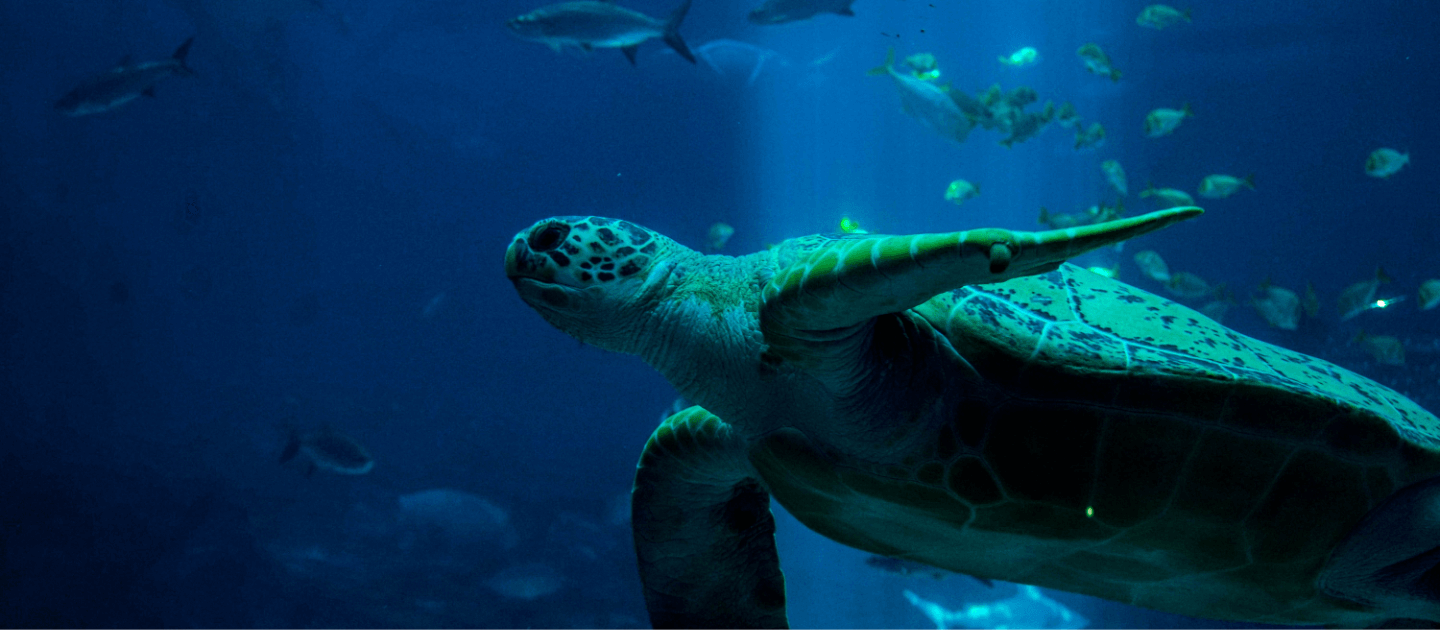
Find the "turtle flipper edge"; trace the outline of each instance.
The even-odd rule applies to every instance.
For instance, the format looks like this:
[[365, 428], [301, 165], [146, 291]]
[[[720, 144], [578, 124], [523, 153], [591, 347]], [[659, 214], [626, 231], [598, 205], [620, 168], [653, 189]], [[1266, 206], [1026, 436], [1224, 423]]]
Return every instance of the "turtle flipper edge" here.
[[1404, 627], [1437, 627], [1414, 624], [1414, 619], [1440, 623], [1440, 580], [1435, 579], [1440, 570], [1440, 482], [1440, 477], [1413, 484], [1399, 491], [1374, 508], [1351, 531], [1344, 542], [1333, 551], [1318, 579], [1320, 590], [1328, 595], [1381, 609], [1390, 616], [1404, 620]]
[[991, 283], [1053, 271], [1069, 258], [1141, 235], [1202, 214], [1202, 209], [1187, 205], [1133, 217], [1073, 228], [1032, 232], [988, 228], [948, 233], [834, 238], [780, 270], [764, 287], [760, 322], [767, 338], [790, 331], [826, 331], [850, 327], [880, 315], [910, 309], [940, 293], [967, 285]]
[[653, 432], [639, 461], [632, 497], [632, 528], [647, 607], [653, 627], [753, 627], [786, 628], [785, 587], [774, 540], [775, 523], [769, 508], [770, 497], [748, 467], [744, 442], [719, 418], [695, 405], [672, 415]]

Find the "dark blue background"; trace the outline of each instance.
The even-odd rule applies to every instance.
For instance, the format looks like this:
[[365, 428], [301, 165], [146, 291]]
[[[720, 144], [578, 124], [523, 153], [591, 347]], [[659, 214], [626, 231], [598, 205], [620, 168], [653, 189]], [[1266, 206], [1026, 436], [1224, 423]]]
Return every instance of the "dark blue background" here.
[[[1242, 303], [1263, 279], [1298, 290], [1313, 281], [1326, 309], [1293, 333], [1269, 329], [1252, 309], [1237, 305], [1226, 322], [1246, 334], [1335, 360], [1440, 410], [1439, 311], [1417, 312], [1414, 288], [1440, 272], [1436, 171], [1439, 13], [1430, 2], [1194, 3], [1195, 23], [1153, 32], [1133, 23], [1143, 3], [856, 0], [856, 16], [761, 28], [745, 23], [745, 1], [697, 0], [680, 31], [694, 48], [724, 37], [778, 52], [750, 84], [751, 58], [711, 48], [724, 73], [685, 63], [657, 42], [644, 44], [634, 69], [615, 51], [558, 54], [507, 35], [502, 22], [536, 7], [523, 1], [264, 0], [130, 0], [0, 3], [0, 544], [0, 626], [625, 626], [645, 623], [626, 524], [611, 519], [645, 439], [674, 392], [640, 360], [579, 346], [529, 311], [500, 272], [503, 252], [514, 232], [550, 214], [596, 214], [629, 218], [698, 248], [714, 220], [737, 227], [729, 252], [746, 252], [794, 235], [832, 230], [844, 214], [879, 232], [944, 231], [984, 225], [1031, 229], [1039, 206], [1070, 213], [1107, 198], [1098, 162], [1117, 158], [1129, 170], [1132, 209], [1145, 182], [1191, 190], [1209, 173], [1256, 174], [1257, 191], [1208, 202], [1204, 218], [1142, 239], [1124, 254], [1124, 278], [1158, 291], [1128, 263], [1130, 251], [1157, 249], [1172, 265], [1229, 285]], [[901, 112], [890, 80], [864, 76], [893, 45], [900, 55], [933, 51], [956, 90], [1026, 85], [1106, 126], [1110, 139], [1098, 151], [1074, 152], [1070, 132], [1055, 127], [1009, 150], [978, 129], [963, 146], [941, 139]], [[934, 583], [873, 572], [859, 554], [823, 540], [782, 517], [781, 542], [797, 626], [927, 626], [899, 594], [906, 587], [952, 605], [1006, 596], [954, 578]], [[461, 488], [506, 508], [520, 533], [519, 545], [462, 572], [410, 566], [395, 546], [396, 497], [427, 488]], [[195, 77], [162, 81], [157, 96], [96, 117], [66, 118], [50, 109], [55, 98], [125, 55], [158, 60], [192, 34]], [[275, 462], [288, 424], [336, 427], [371, 447], [378, 465], [367, 477], [304, 476]], [[560, 592], [532, 602], [501, 598], [480, 584], [502, 566], [535, 559], [566, 576]], [[1395, 308], [1339, 323], [1333, 297], [1381, 264], [1397, 280], [1381, 292], [1410, 298]], [[1100, 625], [1215, 626], [1061, 593], [1050, 593]], [[1348, 340], [1360, 329], [1405, 340], [1410, 365], [1382, 367]], [[1196, 112], [1172, 136], [1148, 140], [1140, 131], [1146, 111], [1185, 102]], [[1414, 163], [1386, 182], [1364, 176], [1365, 156], [1382, 145], [1410, 152]], [[1086, 73], [1073, 51], [1090, 40], [1103, 45], [1125, 77], [1115, 84]], [[957, 209], [940, 198], [948, 181], [962, 177], [982, 184], [982, 196]], [[994, 60], [1026, 44], [1041, 49], [1042, 63], [1017, 71]], [[192, 230], [176, 227], [188, 197], [201, 214]], [[669, 1], [635, 0], [626, 5], [662, 17]]]

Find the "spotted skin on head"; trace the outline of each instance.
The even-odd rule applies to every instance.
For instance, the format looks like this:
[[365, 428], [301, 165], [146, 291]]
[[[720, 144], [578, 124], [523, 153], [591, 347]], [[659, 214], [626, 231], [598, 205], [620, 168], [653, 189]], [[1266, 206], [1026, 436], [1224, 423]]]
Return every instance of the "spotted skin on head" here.
[[572, 287], [599, 285], [634, 276], [647, 268], [659, 250], [659, 241], [655, 233], [627, 221], [598, 217], [567, 216], [549, 219], [538, 223], [516, 235], [514, 249], [522, 243], [527, 254], [512, 262], [522, 275]]

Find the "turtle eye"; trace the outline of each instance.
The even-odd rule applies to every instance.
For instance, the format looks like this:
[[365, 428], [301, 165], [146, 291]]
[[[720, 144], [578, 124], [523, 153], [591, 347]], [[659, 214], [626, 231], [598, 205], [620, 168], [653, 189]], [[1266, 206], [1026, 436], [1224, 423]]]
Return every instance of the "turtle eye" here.
[[530, 248], [536, 252], [544, 252], [556, 249], [568, 234], [569, 230], [569, 226], [552, 224], [544, 229], [532, 235], [529, 242]]

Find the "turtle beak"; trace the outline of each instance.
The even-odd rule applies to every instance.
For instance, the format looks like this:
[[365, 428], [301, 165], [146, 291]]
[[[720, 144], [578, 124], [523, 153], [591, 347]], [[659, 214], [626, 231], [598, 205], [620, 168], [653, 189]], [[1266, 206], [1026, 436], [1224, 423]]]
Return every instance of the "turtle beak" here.
[[521, 248], [528, 249], [523, 239], [517, 238], [507, 250], [505, 256], [505, 273], [507, 277], [513, 280], [518, 276], [520, 265], [520, 261], [522, 254]]
[[544, 256], [536, 256], [531, 250], [525, 238], [525, 233], [521, 232], [515, 239], [507, 250], [505, 258], [505, 274], [510, 280], [531, 279], [549, 283], [555, 280], [554, 270], [547, 264], [549, 259]]

